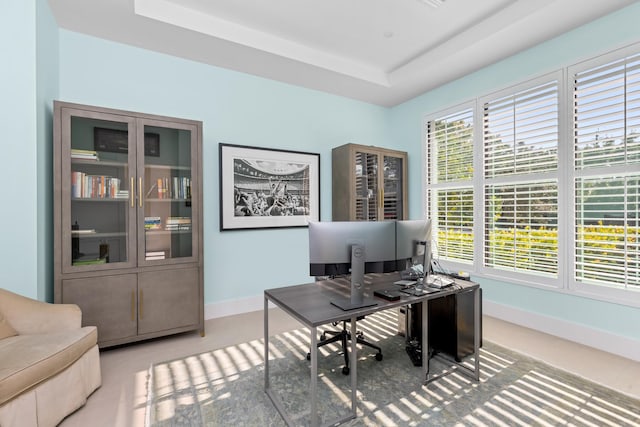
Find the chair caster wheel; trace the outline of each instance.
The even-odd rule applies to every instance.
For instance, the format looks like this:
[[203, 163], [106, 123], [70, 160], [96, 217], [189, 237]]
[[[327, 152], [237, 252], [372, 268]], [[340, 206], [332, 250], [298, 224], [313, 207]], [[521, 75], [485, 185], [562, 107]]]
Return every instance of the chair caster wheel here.
[[378, 353], [375, 355], [375, 359], [378, 361], [382, 361], [383, 360], [383, 356], [382, 353]]
[[350, 369], [349, 367], [345, 366], [342, 369], [342, 374], [345, 375], [349, 375]]
[[324, 333], [322, 333], [320, 337], [320, 341], [325, 341], [326, 339], [326, 334]]
[[309, 353], [311, 352], [307, 353], [306, 357], [307, 361], [310, 361], [311, 359], [311, 353]]

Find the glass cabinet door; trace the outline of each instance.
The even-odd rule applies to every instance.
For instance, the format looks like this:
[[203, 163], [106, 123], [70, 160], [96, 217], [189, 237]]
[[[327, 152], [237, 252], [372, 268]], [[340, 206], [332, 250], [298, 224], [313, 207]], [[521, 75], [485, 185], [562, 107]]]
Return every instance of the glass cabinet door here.
[[378, 181], [378, 155], [373, 153], [361, 152], [355, 152], [355, 172], [356, 194], [355, 200], [356, 206], [356, 220], [374, 221], [378, 219], [379, 186]]
[[193, 228], [198, 225], [197, 210], [192, 192], [196, 189], [193, 179], [196, 174], [196, 128], [189, 124], [158, 122], [147, 120], [140, 120], [138, 128], [138, 138], [145, 141], [143, 145], [138, 147], [138, 184], [140, 197], [138, 201], [139, 215], [139, 229], [144, 231], [139, 233], [138, 256], [140, 264], [192, 262], [197, 252], [197, 235]]
[[135, 259], [134, 220], [134, 196], [131, 186], [133, 181], [132, 168], [135, 164], [135, 150], [130, 150], [135, 136], [135, 123], [117, 116], [65, 109], [62, 132], [62, 180], [60, 184], [62, 193], [62, 255], [63, 271], [68, 272], [97, 269], [120, 268], [134, 265]]
[[383, 196], [384, 200], [383, 205], [383, 218], [386, 220], [394, 220], [403, 219], [404, 215], [403, 208], [403, 190], [404, 186], [403, 179], [403, 159], [398, 157], [390, 156], [385, 155], [383, 161], [383, 178], [384, 182], [383, 184], [384, 192]]

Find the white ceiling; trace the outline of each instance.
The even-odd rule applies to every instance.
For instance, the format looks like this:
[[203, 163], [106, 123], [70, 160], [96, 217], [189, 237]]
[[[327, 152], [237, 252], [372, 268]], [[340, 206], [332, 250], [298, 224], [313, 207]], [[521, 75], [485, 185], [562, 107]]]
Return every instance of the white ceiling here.
[[393, 106], [450, 81], [630, 4], [634, 0], [48, 0], [59, 25], [66, 29], [214, 65], [385, 106]]

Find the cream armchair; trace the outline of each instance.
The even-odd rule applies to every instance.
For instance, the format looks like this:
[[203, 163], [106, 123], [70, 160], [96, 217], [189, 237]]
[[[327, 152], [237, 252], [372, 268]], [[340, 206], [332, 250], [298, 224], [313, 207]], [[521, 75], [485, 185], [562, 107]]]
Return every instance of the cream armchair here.
[[101, 377], [97, 339], [97, 329], [93, 326], [81, 327], [82, 312], [75, 304], [50, 304], [27, 298], [0, 288], [0, 427], [27, 427], [56, 426], [65, 417], [83, 405], [90, 394], [101, 385]]

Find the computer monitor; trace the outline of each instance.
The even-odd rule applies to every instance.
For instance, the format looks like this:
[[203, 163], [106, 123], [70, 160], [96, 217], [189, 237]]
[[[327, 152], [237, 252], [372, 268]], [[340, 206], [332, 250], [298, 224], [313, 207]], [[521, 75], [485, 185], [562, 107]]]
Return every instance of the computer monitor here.
[[338, 299], [330, 302], [344, 310], [348, 310], [378, 304], [374, 299], [364, 299], [364, 273], [382, 273], [396, 271], [396, 260], [395, 247], [391, 242], [395, 242], [395, 223], [390, 221], [338, 221], [334, 222], [309, 222], [309, 250], [310, 276], [330, 276], [351, 274], [351, 297], [343, 300]]
[[429, 274], [431, 267], [432, 254], [431, 243], [431, 236], [432, 228], [430, 219], [424, 220], [402, 220], [396, 221], [396, 256], [397, 270], [402, 271], [408, 269], [417, 264], [421, 264], [424, 278]]

